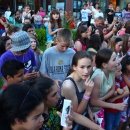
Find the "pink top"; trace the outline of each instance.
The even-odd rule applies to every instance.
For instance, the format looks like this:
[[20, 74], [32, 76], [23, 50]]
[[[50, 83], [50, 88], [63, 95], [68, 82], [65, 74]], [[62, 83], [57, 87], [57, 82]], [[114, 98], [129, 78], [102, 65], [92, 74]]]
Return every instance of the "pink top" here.
[[121, 29], [118, 34], [118, 36], [120, 36], [124, 34], [125, 34], [125, 29]]
[[46, 13], [44, 12], [39, 12], [39, 16], [40, 15], [43, 17], [45, 17]]
[[[87, 50], [87, 48], [80, 40], [77, 40], [74, 42], [79, 41], [80, 42], [82, 46], [82, 50]], [[76, 53], [77, 51], [77, 50], [74, 44], [74, 49]]]

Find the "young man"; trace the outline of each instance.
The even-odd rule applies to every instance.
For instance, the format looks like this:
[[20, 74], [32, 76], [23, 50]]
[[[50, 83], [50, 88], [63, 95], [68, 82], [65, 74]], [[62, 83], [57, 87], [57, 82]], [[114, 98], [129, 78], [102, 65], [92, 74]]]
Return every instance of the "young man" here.
[[114, 14], [113, 3], [111, 1], [109, 4], [109, 8], [106, 10], [108, 23], [111, 24], [113, 21]]
[[72, 58], [74, 54], [75, 53], [73, 49], [69, 48], [70, 45], [72, 41], [72, 35], [70, 30], [66, 29], [62, 29], [58, 31], [57, 35], [56, 44], [57, 42], [56, 46], [54, 46], [46, 50], [44, 53], [41, 64], [40, 71], [42, 75], [46, 75], [53, 79], [58, 80], [58, 79], [63, 81], [65, 78], [68, 72], [68, 71], [71, 67]]
[[87, 23], [85, 24], [88, 25], [88, 15], [93, 12], [89, 9], [88, 9], [86, 4], [84, 4], [83, 9], [81, 11], [81, 16], [82, 22], [83, 22]]
[[8, 60], [2, 65], [1, 69], [1, 73], [2, 73], [5, 84], [0, 91], [0, 95], [2, 93], [5, 88], [7, 88], [7, 86], [15, 83], [21, 83], [23, 81], [24, 71], [24, 65], [23, 63], [16, 60]]

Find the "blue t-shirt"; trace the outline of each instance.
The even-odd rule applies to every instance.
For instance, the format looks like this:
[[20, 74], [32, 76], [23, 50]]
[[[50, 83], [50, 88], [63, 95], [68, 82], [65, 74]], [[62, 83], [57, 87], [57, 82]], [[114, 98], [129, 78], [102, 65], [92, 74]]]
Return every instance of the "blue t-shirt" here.
[[18, 61], [24, 63], [25, 68], [24, 69], [24, 73], [26, 73], [29, 69], [29, 72], [32, 72], [34, 66], [35, 68], [36, 64], [34, 53], [33, 50], [29, 49], [25, 55], [21, 55], [17, 56], [19, 55], [14, 55], [10, 50], [6, 51], [0, 58], [0, 76], [2, 76], [1, 72], [1, 68], [4, 62], [10, 59], [13, 59]]

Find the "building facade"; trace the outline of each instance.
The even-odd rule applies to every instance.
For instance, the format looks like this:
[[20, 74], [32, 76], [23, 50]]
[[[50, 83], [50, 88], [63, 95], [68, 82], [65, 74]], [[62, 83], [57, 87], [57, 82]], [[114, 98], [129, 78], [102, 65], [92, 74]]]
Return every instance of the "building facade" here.
[[[30, 5], [32, 11], [33, 10], [38, 10], [40, 6], [42, 6], [45, 12], [46, 10], [46, 12], [50, 11], [51, 7], [55, 7], [59, 9], [66, 10], [67, 12], [69, 11], [79, 13], [81, 8], [82, 8], [83, 4], [85, 4], [87, 0], [0, 0], [0, 8], [4, 8], [7, 9], [7, 7], [11, 7], [11, 10], [14, 11], [15, 11], [22, 8], [26, 5]], [[102, 9], [103, 12], [105, 13], [106, 8], [108, 7], [108, 3], [112, 1], [115, 6], [117, 5], [121, 5], [119, 6], [123, 9], [126, 5], [128, 1], [129, 3], [129, 0], [91, 0], [93, 3], [96, 2], [100, 3], [100, 5]]]

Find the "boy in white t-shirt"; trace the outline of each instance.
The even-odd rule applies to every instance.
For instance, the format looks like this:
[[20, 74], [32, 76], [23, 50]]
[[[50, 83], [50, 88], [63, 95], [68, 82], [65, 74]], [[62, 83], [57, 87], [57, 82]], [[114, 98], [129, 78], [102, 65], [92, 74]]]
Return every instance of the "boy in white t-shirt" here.
[[81, 11], [81, 16], [82, 22], [86, 22], [84, 23], [88, 24], [88, 14], [92, 13], [93, 12], [89, 9], [87, 9], [87, 5], [85, 4], [84, 3], [83, 9]]
[[44, 21], [44, 25], [45, 27], [48, 26], [49, 22], [50, 19], [48, 15], [46, 15], [43, 20]]

